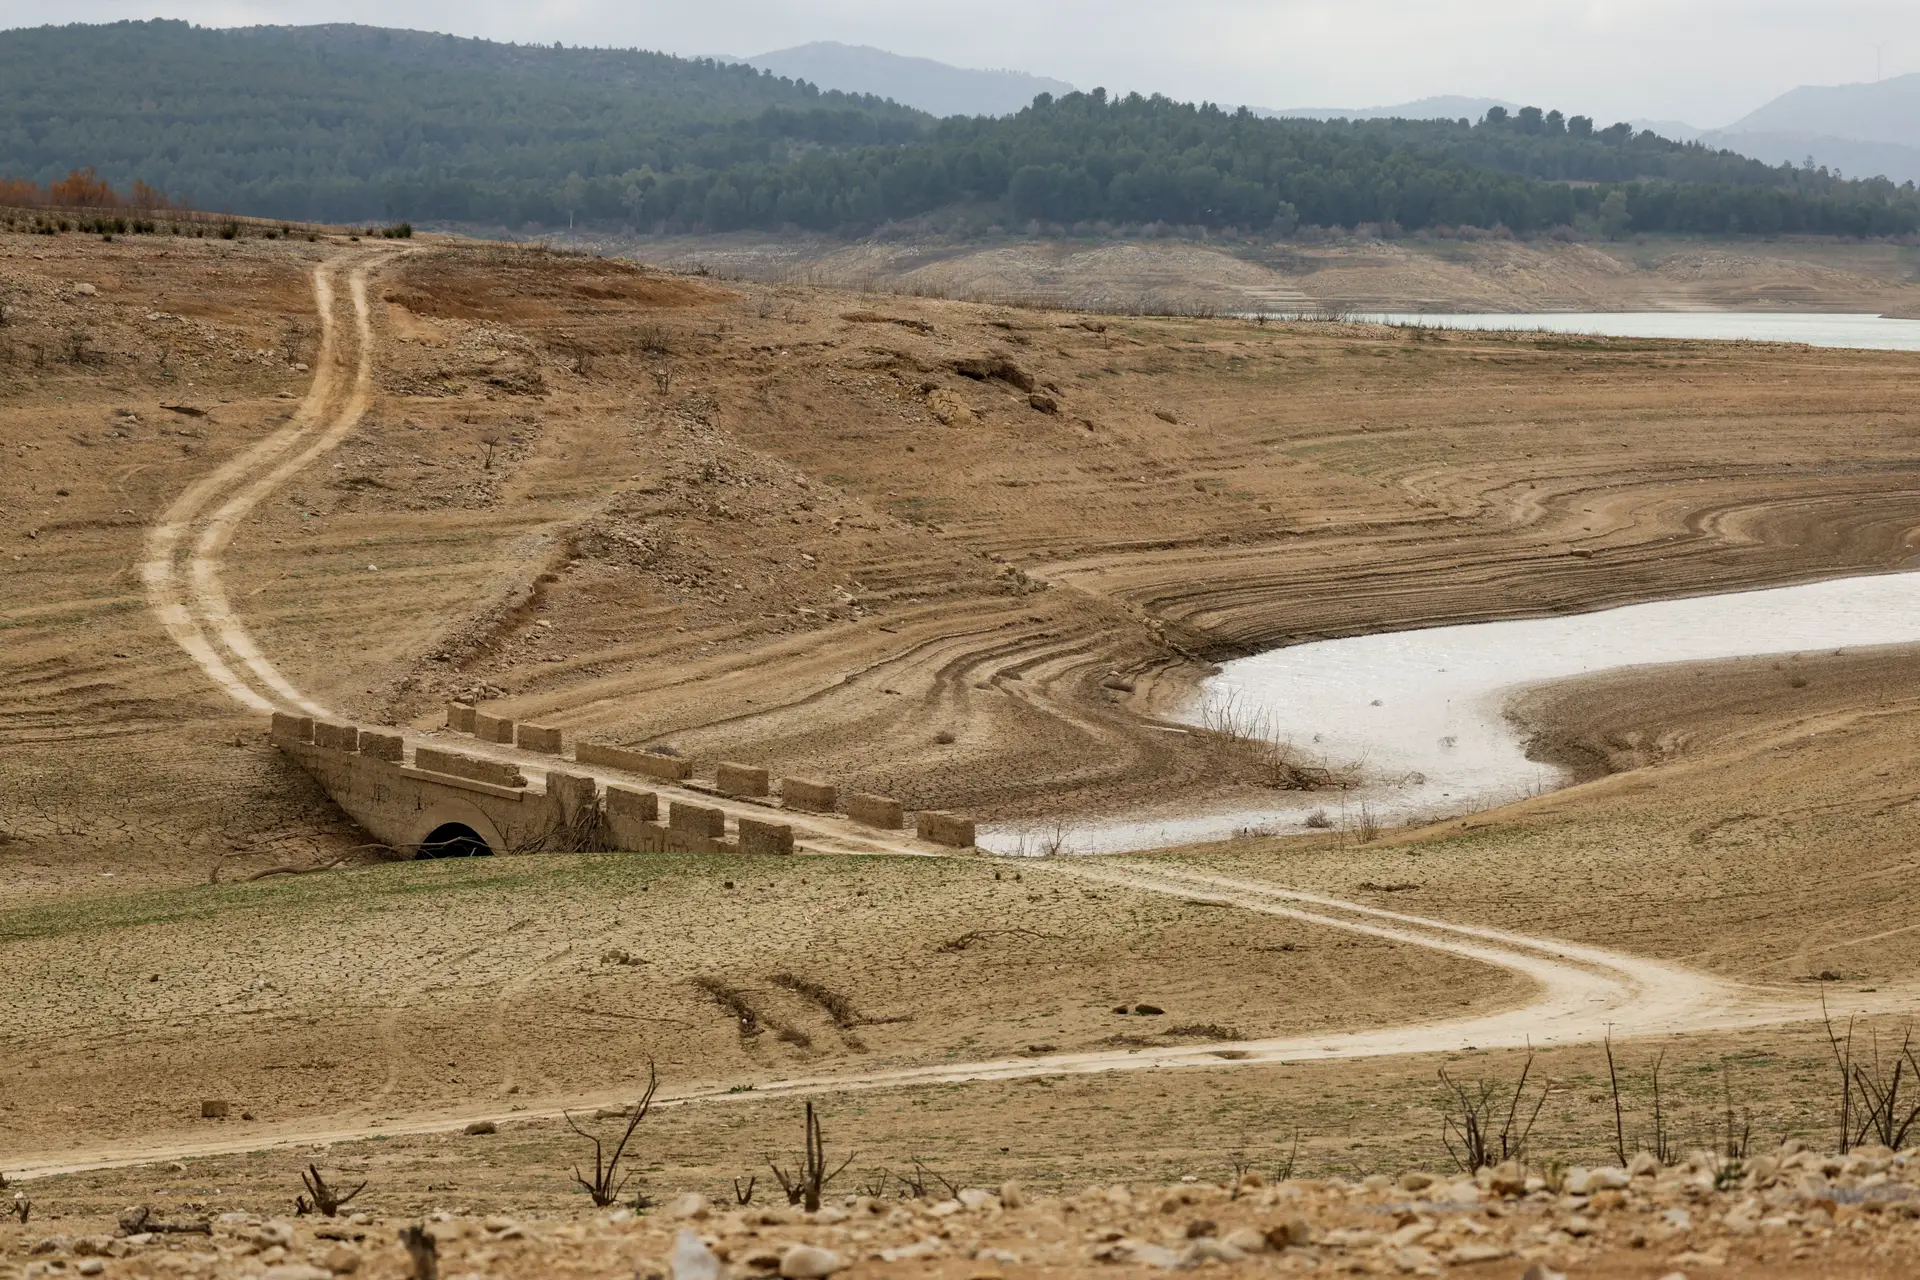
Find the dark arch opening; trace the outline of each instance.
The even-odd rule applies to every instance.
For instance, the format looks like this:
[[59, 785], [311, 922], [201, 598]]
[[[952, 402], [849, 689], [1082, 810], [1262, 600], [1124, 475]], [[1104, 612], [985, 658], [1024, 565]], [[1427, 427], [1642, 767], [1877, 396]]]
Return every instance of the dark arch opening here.
[[461, 823], [445, 823], [433, 830], [420, 845], [417, 855], [421, 859], [490, 856], [494, 853], [483, 837], [471, 827]]

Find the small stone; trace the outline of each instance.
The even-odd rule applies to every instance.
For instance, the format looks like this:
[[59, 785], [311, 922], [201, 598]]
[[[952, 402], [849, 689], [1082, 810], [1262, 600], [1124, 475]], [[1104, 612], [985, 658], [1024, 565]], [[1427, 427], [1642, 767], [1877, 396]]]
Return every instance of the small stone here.
[[843, 1263], [839, 1255], [830, 1250], [810, 1245], [798, 1244], [787, 1249], [780, 1259], [779, 1273], [783, 1280], [823, 1280], [842, 1267]]
[[1290, 1246], [1297, 1247], [1304, 1247], [1312, 1243], [1312, 1228], [1305, 1218], [1296, 1216], [1269, 1228], [1265, 1233], [1268, 1244], [1275, 1249], [1284, 1249]]
[[323, 1259], [323, 1263], [328, 1270], [337, 1275], [349, 1275], [355, 1273], [361, 1265], [361, 1257], [358, 1251], [344, 1245], [338, 1245], [327, 1252]]
[[1454, 1247], [1446, 1256], [1446, 1261], [1455, 1265], [1470, 1265], [1501, 1260], [1511, 1256], [1511, 1250], [1501, 1245], [1477, 1242], [1467, 1242]]
[[1565, 1273], [1554, 1271], [1543, 1264], [1536, 1262], [1530, 1266], [1522, 1275], [1521, 1280], [1567, 1280]]
[[978, 1211], [994, 1203], [996, 1199], [992, 1192], [979, 1188], [962, 1188], [956, 1197], [967, 1210]]
[[1185, 1229], [1185, 1235], [1189, 1240], [1215, 1236], [1218, 1230], [1217, 1223], [1211, 1219], [1202, 1218], [1191, 1221]]
[[1246, 1254], [1256, 1254], [1265, 1252], [1269, 1246], [1268, 1238], [1259, 1231], [1250, 1227], [1240, 1227], [1231, 1231], [1223, 1238], [1223, 1242]]
[[1487, 1188], [1497, 1195], [1513, 1197], [1525, 1194], [1526, 1175], [1517, 1162], [1508, 1161], [1494, 1167]]
[[263, 1274], [263, 1280], [332, 1280], [333, 1273], [323, 1268], [300, 1262], [291, 1262], [268, 1267]]
[[1003, 1207], [1010, 1210], [1016, 1210], [1024, 1206], [1025, 1200], [1024, 1191], [1019, 1182], [1010, 1180], [1002, 1184], [999, 1190], [999, 1198]]
[[710, 1211], [706, 1198], [698, 1193], [688, 1193], [675, 1198], [668, 1207], [668, 1216], [677, 1219], [701, 1220], [706, 1218]]
[[90, 1257], [82, 1260], [78, 1263], [76, 1269], [79, 1274], [85, 1276], [100, 1275], [106, 1270], [106, 1262], [99, 1257]]
[[498, 1132], [497, 1124], [489, 1120], [477, 1120], [466, 1125], [463, 1131], [466, 1135], [473, 1136], [492, 1135]]
[[671, 1260], [672, 1280], [723, 1280], [725, 1273], [724, 1264], [691, 1229], [682, 1228], [677, 1237]]
[[1659, 1160], [1651, 1153], [1643, 1151], [1635, 1154], [1629, 1164], [1628, 1171], [1630, 1177], [1652, 1177], [1659, 1173], [1661, 1166]]
[[1409, 1171], [1402, 1174], [1397, 1184], [1401, 1190], [1412, 1192], [1422, 1191], [1434, 1185], [1436, 1180], [1433, 1175], [1419, 1171]]
[[1410, 1246], [1396, 1251], [1393, 1257], [1394, 1264], [1403, 1272], [1433, 1274], [1439, 1271], [1439, 1259], [1431, 1251], [1419, 1246]]
[[1203, 1237], [1192, 1241], [1183, 1255], [1183, 1265], [1195, 1266], [1212, 1261], [1231, 1263], [1243, 1260], [1246, 1255], [1236, 1247], [1211, 1237]]

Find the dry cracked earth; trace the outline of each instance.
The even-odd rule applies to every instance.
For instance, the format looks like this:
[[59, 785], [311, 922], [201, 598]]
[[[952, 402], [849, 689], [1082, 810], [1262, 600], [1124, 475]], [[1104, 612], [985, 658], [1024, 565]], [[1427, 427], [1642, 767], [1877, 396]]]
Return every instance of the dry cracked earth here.
[[[1920, 521], [1907, 354], [1102, 315], [720, 280], [480, 242], [0, 236], [0, 989], [0, 1172], [27, 1169], [28, 1222], [0, 1237], [0, 1274], [407, 1274], [398, 1226], [426, 1217], [454, 1275], [661, 1271], [684, 1222], [749, 1275], [815, 1244], [857, 1273], [967, 1275], [1196, 1265], [1402, 1271], [1896, 1275], [1913, 1259], [1903, 1164], [1878, 1149], [1836, 1164], [1839, 1074], [1816, 1004], [1823, 993], [1870, 1079], [1885, 1085], [1920, 962], [1913, 919], [1915, 653], [1905, 648], [1622, 674], [1535, 692], [1520, 709], [1541, 757], [1574, 764], [1581, 784], [1505, 809], [1359, 841], [1351, 831], [1175, 851], [1138, 864], [1318, 893], [1363, 907], [1643, 957], [1801, 1010], [1789, 1020], [1687, 1026], [1614, 1044], [1542, 1044], [1526, 1086], [1543, 1100], [1513, 1195], [1423, 1200], [1402, 1172], [1447, 1169], [1448, 1075], [1510, 1093], [1527, 1054], [1509, 1045], [1291, 1064], [1218, 1056], [1179, 1067], [834, 1087], [848, 1074], [1357, 1032], [1531, 1007], [1528, 976], [1430, 946], [1000, 859], [807, 858], [754, 863], [613, 854], [395, 864], [361, 837], [157, 624], [138, 575], [145, 533], [188, 485], [287, 421], [321, 361], [311, 273], [323, 261], [375, 253], [371, 406], [345, 441], [264, 498], [224, 551], [224, 589], [255, 638], [293, 685], [363, 720], [430, 730], [449, 696], [614, 740], [747, 760], [999, 820], [1224, 803], [1320, 781], [1314, 763], [1158, 722], [1218, 659], [1306, 639], [1912, 567]], [[568, 1180], [582, 1147], [558, 1111], [631, 1096], [651, 1059], [673, 1098], [638, 1129], [636, 1170], [659, 1201], [760, 1179], [756, 1212], [607, 1219]], [[839, 1221], [788, 1216], [766, 1166], [799, 1146], [800, 1079], [853, 1165], [831, 1189]], [[306, 1162], [368, 1186], [344, 1239], [284, 1218]], [[1679, 1166], [1585, 1196], [1561, 1179], [1671, 1142]], [[128, 1205], [214, 1235], [114, 1234]], [[953, 1191], [1023, 1184], [1022, 1209]], [[1241, 1164], [1264, 1182], [1230, 1200]]]

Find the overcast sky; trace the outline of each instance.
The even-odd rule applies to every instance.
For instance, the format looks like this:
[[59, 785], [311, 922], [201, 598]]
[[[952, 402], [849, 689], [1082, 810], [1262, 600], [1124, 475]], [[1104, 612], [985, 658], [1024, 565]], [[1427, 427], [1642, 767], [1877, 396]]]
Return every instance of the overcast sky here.
[[[1604, 118], [1676, 118], [1703, 127], [1723, 126], [1793, 86], [1873, 80], [1878, 42], [1886, 76], [1920, 70], [1920, 3], [1915, 0], [1312, 0], [559, 0], [537, 5], [515, 0], [170, 0], [71, 0], [57, 10], [61, 21], [107, 21], [133, 17], [176, 16], [209, 25], [350, 21], [510, 40], [647, 47], [682, 53], [754, 54], [818, 39], [868, 44], [966, 66], [1016, 68], [1093, 86], [1273, 107], [1381, 105], [1441, 93], [1500, 97]], [[49, 19], [45, 4], [0, 0], [0, 26], [40, 25]]]

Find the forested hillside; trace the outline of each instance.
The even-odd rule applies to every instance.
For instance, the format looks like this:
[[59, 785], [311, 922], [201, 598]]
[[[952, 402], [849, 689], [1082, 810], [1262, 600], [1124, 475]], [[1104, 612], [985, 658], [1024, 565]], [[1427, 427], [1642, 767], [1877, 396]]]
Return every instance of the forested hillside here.
[[[48, 181], [88, 164], [118, 187], [139, 179], [202, 207], [284, 217], [353, 220], [406, 209], [444, 218], [561, 224], [585, 209], [586, 192], [566, 179], [779, 161], [803, 147], [896, 144], [918, 137], [931, 119], [875, 98], [829, 93], [754, 70], [643, 52], [516, 46], [415, 32], [346, 26], [212, 30], [171, 20], [0, 31], [0, 176]], [[621, 216], [618, 195], [599, 216]]]
[[1920, 196], [1883, 180], [1843, 181], [1824, 170], [1779, 166], [1537, 108], [1459, 121], [1277, 119], [1157, 98], [1043, 94], [1018, 115], [938, 120], [879, 99], [831, 93], [744, 67], [643, 52], [529, 47], [362, 27], [199, 29], [172, 21], [0, 32], [0, 176], [47, 180], [87, 164], [118, 186], [139, 179], [199, 206], [272, 216], [348, 220], [376, 217], [554, 227], [579, 219], [647, 231], [865, 230], [883, 222], [959, 208], [979, 227], [1167, 225], [1275, 233], [1301, 226], [1502, 227], [1524, 234], [1573, 224], [1606, 236], [1642, 231], [1891, 235], [1920, 232]]

